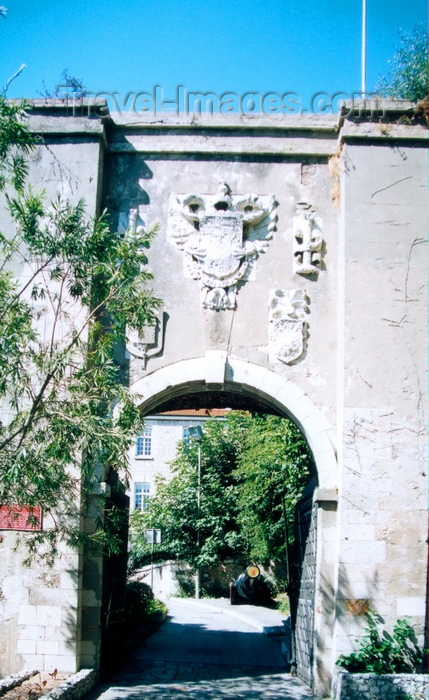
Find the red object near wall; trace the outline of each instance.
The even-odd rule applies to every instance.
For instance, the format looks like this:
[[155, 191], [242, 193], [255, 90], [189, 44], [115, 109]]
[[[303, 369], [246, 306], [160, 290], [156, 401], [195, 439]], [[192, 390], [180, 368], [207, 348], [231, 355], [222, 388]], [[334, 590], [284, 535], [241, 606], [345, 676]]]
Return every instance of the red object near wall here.
[[42, 529], [42, 512], [40, 507], [35, 507], [31, 508], [24, 506], [16, 506], [18, 505], [6, 506], [0, 506], [0, 529], [7, 530], [38, 531]]

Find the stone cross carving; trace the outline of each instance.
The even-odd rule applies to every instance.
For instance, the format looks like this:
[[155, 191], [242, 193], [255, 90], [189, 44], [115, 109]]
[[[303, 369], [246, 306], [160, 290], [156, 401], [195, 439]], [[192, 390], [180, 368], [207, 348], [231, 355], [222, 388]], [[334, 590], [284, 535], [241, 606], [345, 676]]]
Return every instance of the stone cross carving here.
[[138, 208], [130, 208], [129, 211], [122, 211], [119, 213], [118, 228], [118, 233], [123, 235], [127, 232], [138, 234], [144, 231], [144, 221]]
[[277, 289], [270, 293], [269, 304], [269, 354], [271, 361], [278, 360], [287, 364], [291, 364], [300, 358], [306, 349], [307, 325], [306, 316], [308, 312], [308, 299], [304, 290], [298, 289], [293, 290]]
[[206, 195], [194, 194], [182, 195], [172, 194], [169, 203], [168, 237], [171, 244], [185, 252], [185, 268], [189, 276], [200, 281], [202, 306], [206, 308], [218, 310], [235, 309], [238, 285], [246, 280], [252, 265], [260, 253], [265, 252], [274, 231], [277, 218], [274, 212], [277, 204], [273, 195], [258, 196], [253, 194], [243, 195], [232, 195], [231, 190], [226, 183], [222, 183], [216, 195]]
[[134, 357], [142, 359], [144, 363], [143, 369], [145, 369], [147, 360], [152, 357], [162, 352], [163, 348], [164, 326], [164, 312], [163, 308], [154, 319], [150, 323], [146, 324], [140, 333], [134, 330], [127, 329], [126, 334], [126, 350]]
[[322, 258], [322, 254], [323, 240], [321, 235], [321, 222], [320, 218], [315, 216], [310, 204], [303, 202], [298, 202], [296, 214], [293, 220], [294, 252], [294, 271], [299, 274], [307, 276], [312, 275], [318, 275]]

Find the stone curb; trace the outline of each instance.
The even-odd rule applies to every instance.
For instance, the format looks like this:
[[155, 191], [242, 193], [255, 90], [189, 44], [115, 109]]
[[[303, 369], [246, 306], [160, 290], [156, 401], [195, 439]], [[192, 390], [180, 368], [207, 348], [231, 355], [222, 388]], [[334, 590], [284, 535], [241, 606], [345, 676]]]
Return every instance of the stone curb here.
[[4, 694], [10, 690], [14, 688], [38, 673], [38, 670], [32, 669], [26, 669], [16, 673], [12, 674], [3, 679], [0, 680], [0, 696]]
[[94, 688], [97, 683], [97, 674], [95, 669], [83, 669], [74, 675], [45, 695], [38, 699], [43, 700], [47, 699], [52, 700], [79, 700]]

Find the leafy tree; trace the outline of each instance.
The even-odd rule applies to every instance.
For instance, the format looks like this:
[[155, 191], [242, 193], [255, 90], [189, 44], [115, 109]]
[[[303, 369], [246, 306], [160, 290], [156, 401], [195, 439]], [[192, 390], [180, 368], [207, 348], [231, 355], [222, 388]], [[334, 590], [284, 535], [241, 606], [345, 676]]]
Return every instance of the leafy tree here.
[[156, 495], [150, 501], [146, 513], [133, 514], [131, 550], [131, 566], [138, 566], [148, 560], [150, 550], [141, 540], [142, 529], [161, 528], [163, 541], [157, 556], [179, 558], [197, 567], [213, 564], [232, 554], [243, 554], [262, 562], [272, 559], [284, 559], [285, 534], [283, 512], [283, 500], [286, 505], [290, 526], [293, 522], [294, 508], [303, 487], [307, 483], [312, 466], [311, 453], [302, 435], [291, 421], [270, 415], [231, 411], [224, 422], [206, 422], [201, 443], [201, 505], [199, 514], [197, 506], [197, 460], [198, 448], [195, 443], [180, 443], [177, 456], [172, 464], [173, 479], [158, 479]]
[[[237, 519], [236, 484], [234, 475], [236, 452], [236, 447], [228, 432], [228, 423], [210, 422], [205, 423], [204, 433], [201, 443], [201, 488], [200, 509], [197, 503], [198, 481], [198, 445], [194, 442], [179, 442], [177, 456], [171, 464], [173, 479], [158, 478], [156, 486], [156, 495], [149, 500], [147, 512], [133, 516], [138, 525], [138, 530], [156, 527], [162, 530], [162, 555], [187, 561], [194, 566], [206, 566], [216, 563], [223, 557], [242, 549], [243, 543], [238, 530]], [[143, 545], [139, 550], [141, 561], [147, 558], [149, 549]], [[132, 554], [135, 564], [139, 564], [135, 549]], [[138, 547], [138, 536], [133, 542]]]
[[256, 414], [248, 421], [243, 443], [238, 456], [238, 465], [236, 474], [238, 478], [238, 518], [242, 535], [250, 552], [250, 556], [260, 561], [279, 560], [283, 559], [285, 554], [285, 513], [288, 527], [288, 540], [293, 541], [294, 510], [304, 487], [308, 481], [312, 470], [312, 455], [303, 436], [291, 421], [276, 416], [264, 414]]
[[[50, 516], [51, 524], [48, 530], [26, 538], [32, 552], [47, 539], [50, 545], [49, 555], [55, 556], [60, 538], [74, 545], [79, 541], [76, 505], [80, 498], [85, 502], [101, 477], [115, 486], [117, 474], [126, 472], [128, 448], [141, 421], [132, 397], [121, 381], [120, 369], [114, 360], [115, 346], [122, 340], [125, 328], [141, 329], [159, 305], [148, 287], [151, 277], [146, 268], [146, 255], [153, 233], [128, 233], [123, 237], [111, 233], [106, 216], [94, 221], [87, 218], [83, 201], [73, 205], [60, 198], [52, 202], [26, 186], [27, 157], [36, 144], [26, 125], [26, 105], [9, 103], [0, 97], [0, 186], [14, 230], [12, 237], [0, 233], [0, 401], [2, 412], [0, 428], [0, 505], [43, 507], [45, 517]], [[92, 538], [114, 548], [117, 541], [103, 530], [100, 513], [100, 526]]]
[[382, 96], [398, 99], [417, 101], [427, 98], [429, 93], [429, 85], [428, 78], [429, 74], [428, 61], [428, 31], [424, 24], [420, 22], [411, 33], [399, 32], [402, 44], [398, 49], [391, 62], [392, 68], [391, 74], [380, 79], [375, 88]]

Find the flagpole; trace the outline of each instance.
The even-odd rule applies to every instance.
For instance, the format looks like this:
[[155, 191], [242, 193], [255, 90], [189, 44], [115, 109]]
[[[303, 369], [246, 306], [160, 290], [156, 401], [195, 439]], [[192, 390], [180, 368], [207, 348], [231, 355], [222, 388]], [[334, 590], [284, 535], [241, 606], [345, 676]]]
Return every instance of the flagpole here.
[[367, 0], [362, 0], [362, 45], [361, 68], [361, 89], [362, 97], [364, 98], [366, 94], [366, 26], [367, 22], [366, 11], [366, 6]]

